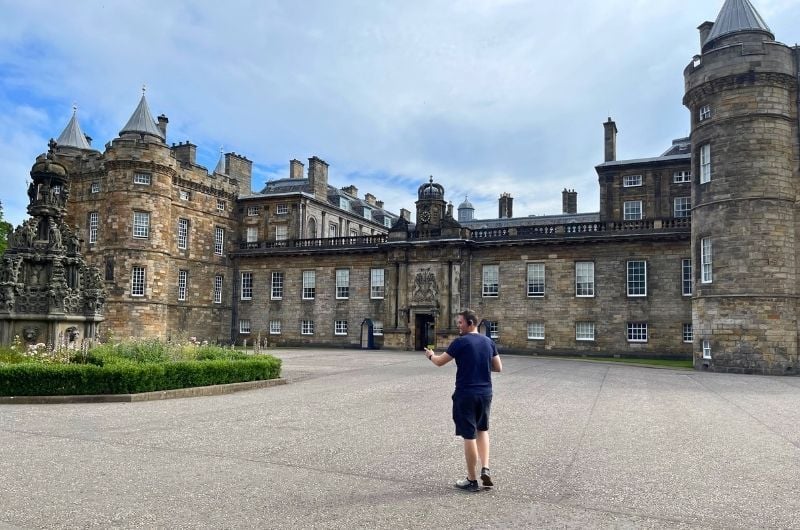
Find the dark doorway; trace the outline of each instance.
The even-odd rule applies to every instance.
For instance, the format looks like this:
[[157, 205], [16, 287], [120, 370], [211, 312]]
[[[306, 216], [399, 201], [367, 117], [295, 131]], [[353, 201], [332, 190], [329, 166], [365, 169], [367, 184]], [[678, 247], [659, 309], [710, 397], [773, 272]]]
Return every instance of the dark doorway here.
[[374, 336], [373, 324], [371, 319], [366, 319], [362, 322], [361, 329], [361, 338], [360, 343], [362, 349], [376, 349], [375, 345]]
[[428, 345], [436, 345], [435, 334], [435, 321], [433, 316], [429, 314], [416, 314], [415, 319], [415, 350], [423, 350]]

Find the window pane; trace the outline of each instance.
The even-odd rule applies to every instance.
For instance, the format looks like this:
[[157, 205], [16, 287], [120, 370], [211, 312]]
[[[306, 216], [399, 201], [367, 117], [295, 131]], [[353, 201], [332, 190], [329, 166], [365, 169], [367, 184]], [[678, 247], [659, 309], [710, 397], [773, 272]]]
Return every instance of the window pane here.
[[541, 263], [536, 263], [527, 265], [527, 296], [531, 297], [534, 296], [544, 296], [545, 290], [545, 264]]
[[380, 299], [384, 298], [385, 291], [384, 288], [384, 269], [371, 269], [370, 298], [375, 299]]
[[646, 261], [627, 261], [627, 296], [644, 296], [647, 294], [646, 285]]
[[527, 338], [533, 340], [544, 340], [544, 322], [533, 322], [527, 324]]
[[499, 265], [485, 265], [483, 268], [483, 273], [482, 296], [487, 297], [497, 297], [499, 292]]
[[594, 262], [576, 262], [576, 296], [594, 296]]

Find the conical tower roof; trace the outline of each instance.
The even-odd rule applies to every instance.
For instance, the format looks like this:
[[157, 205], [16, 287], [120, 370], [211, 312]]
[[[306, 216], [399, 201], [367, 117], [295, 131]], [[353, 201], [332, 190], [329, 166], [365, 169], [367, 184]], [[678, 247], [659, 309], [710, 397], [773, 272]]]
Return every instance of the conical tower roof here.
[[85, 136], [77, 120], [77, 107], [73, 106], [73, 114], [67, 125], [56, 141], [59, 146], [66, 147], [71, 147], [88, 150], [92, 149]]
[[225, 158], [223, 153], [223, 149], [224, 148], [220, 147], [220, 157], [216, 166], [213, 172], [221, 175], [225, 175], [226, 174], [225, 169]]
[[766, 23], [750, 2], [749, 0], [726, 0], [706, 40], [704, 46], [721, 37], [735, 33], [749, 31], [759, 31], [767, 33], [774, 39], [774, 36]]
[[140, 133], [152, 135], [159, 138], [163, 141], [166, 140], [164, 136], [151, 115], [144, 93], [143, 93], [139, 103], [134, 113], [120, 132], [120, 136], [124, 133]]

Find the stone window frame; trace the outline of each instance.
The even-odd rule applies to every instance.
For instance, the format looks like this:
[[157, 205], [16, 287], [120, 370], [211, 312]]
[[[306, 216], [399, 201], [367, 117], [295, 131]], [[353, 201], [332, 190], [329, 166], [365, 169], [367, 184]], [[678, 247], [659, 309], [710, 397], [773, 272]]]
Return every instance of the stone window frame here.
[[499, 289], [500, 285], [499, 278], [499, 264], [484, 264], [482, 267], [482, 286], [481, 293], [483, 298], [497, 298], [499, 295]]
[[713, 116], [713, 112], [712, 107], [710, 104], [699, 106], [698, 111], [698, 121], [702, 122], [708, 120]]
[[488, 321], [488, 325], [489, 337], [492, 339], [499, 339], [500, 327], [498, 321]]
[[178, 218], [177, 237], [177, 248], [180, 250], [186, 250], [188, 247], [189, 223], [189, 219], [183, 218]]
[[673, 173], [673, 183], [690, 183], [692, 175], [691, 170], [680, 170]]
[[673, 217], [678, 218], [691, 218], [691, 197], [689, 196], [687, 197], [675, 197], [673, 200]]
[[251, 205], [247, 207], [246, 215], [249, 217], [256, 217], [260, 215], [260, 207]]
[[242, 334], [251, 334], [252, 330], [251, 320], [249, 319], [239, 319], [239, 333]]
[[328, 228], [329, 228], [328, 233], [328, 237], [330, 238], [334, 238], [338, 237], [338, 226], [336, 223], [330, 222]]
[[218, 304], [222, 304], [222, 295], [223, 283], [224, 279], [223, 275], [215, 275], [214, 280], [213, 299], [213, 303]]
[[705, 184], [711, 182], [712, 178], [711, 143], [706, 143], [699, 146], [698, 161], [700, 170], [699, 173], [699, 184]]
[[647, 260], [628, 260], [626, 263], [626, 291], [627, 297], [647, 297]]
[[344, 300], [349, 299], [350, 277], [350, 269], [346, 268], [337, 268], [335, 271], [335, 284], [336, 289], [335, 298], [338, 300]]
[[218, 256], [224, 255], [224, 228], [219, 226], [215, 226], [214, 233], [214, 254]]
[[146, 267], [138, 265], [133, 265], [131, 271], [131, 297], [144, 297], [146, 293]]
[[347, 320], [334, 320], [334, 335], [339, 336], [346, 336], [348, 333], [348, 325]]
[[284, 273], [281, 271], [273, 271], [271, 274], [271, 300], [282, 300], [283, 296], [284, 288]]
[[683, 323], [682, 342], [685, 343], [693, 343], [693, 325], [690, 321], [690, 323]]
[[706, 339], [705, 338], [702, 342], [702, 358], [705, 359], [712, 359], [712, 352], [710, 340]]
[[132, 237], [136, 239], [149, 239], [150, 217], [150, 212], [140, 211], [133, 211]]
[[151, 185], [152, 181], [152, 174], [150, 173], [136, 171], [133, 175], [133, 183], [137, 185]]
[[187, 190], [179, 190], [179, 198], [180, 200], [189, 201], [191, 200], [191, 192]]
[[595, 265], [594, 261], [575, 261], [575, 297], [595, 297]]
[[227, 205], [225, 200], [223, 199], [217, 198], [216, 201], [216, 207], [217, 211], [225, 211]]
[[627, 175], [623, 176], [623, 187], [639, 187], [643, 186], [643, 176], [640, 174], [633, 175]]
[[705, 284], [709, 284], [713, 283], [713, 245], [710, 237], [701, 238], [700, 255], [701, 253], [701, 283]]
[[276, 206], [276, 214], [279, 215], [287, 215], [289, 212], [289, 208], [287, 203], [278, 203]]
[[374, 320], [372, 321], [373, 325], [373, 336], [383, 336], [384, 332], [384, 329], [383, 322], [378, 320]]
[[681, 261], [682, 292], [682, 296], [692, 296], [693, 292], [693, 283], [692, 266], [692, 262], [691, 258], [683, 258]]
[[641, 321], [630, 321], [626, 323], [626, 334], [627, 342], [632, 343], [644, 343], [648, 342], [648, 323]]
[[315, 300], [316, 296], [316, 270], [301, 270], [302, 284], [302, 290], [301, 292], [303, 300]]
[[87, 217], [88, 235], [88, 240], [89, 244], [93, 244], [97, 243], [98, 239], [99, 229], [99, 212], [93, 211], [88, 213]]
[[92, 181], [90, 185], [90, 193], [94, 194], [99, 193], [100, 193], [101, 189], [100, 186], [101, 186], [99, 181]]
[[631, 200], [629, 201], [623, 201], [623, 221], [636, 221], [644, 219], [643, 200]]
[[[545, 296], [546, 282], [546, 264], [542, 262], [527, 263], [526, 274], [527, 297], [533, 297], [540, 298]], [[540, 268], [540, 274], [536, 271]]]
[[370, 268], [370, 299], [384, 299], [385, 295], [385, 269], [381, 268]]
[[312, 320], [303, 319], [301, 322], [301, 335], [314, 335], [314, 321]]
[[245, 237], [247, 243], [254, 243], [258, 241], [258, 227], [254, 226], [246, 226], [246, 232]]
[[274, 319], [269, 321], [269, 335], [280, 335], [282, 331], [281, 326], [281, 319]]
[[545, 325], [544, 321], [537, 321], [535, 322], [527, 322], [527, 340], [545, 340]]
[[177, 285], [178, 289], [177, 298], [178, 301], [186, 301], [188, 294], [188, 270], [180, 269], [178, 272], [178, 278]]
[[595, 321], [575, 321], [575, 333], [576, 341], [595, 341]]
[[247, 301], [253, 299], [253, 289], [254, 279], [252, 271], [242, 271], [240, 274], [240, 300]]

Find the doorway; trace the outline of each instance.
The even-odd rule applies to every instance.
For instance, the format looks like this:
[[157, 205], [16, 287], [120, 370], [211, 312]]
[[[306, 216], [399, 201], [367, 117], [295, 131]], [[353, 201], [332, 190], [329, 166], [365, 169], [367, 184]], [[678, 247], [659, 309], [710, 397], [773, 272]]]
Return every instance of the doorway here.
[[435, 335], [435, 320], [432, 314], [415, 314], [415, 350], [422, 350], [429, 345], [436, 344]]

